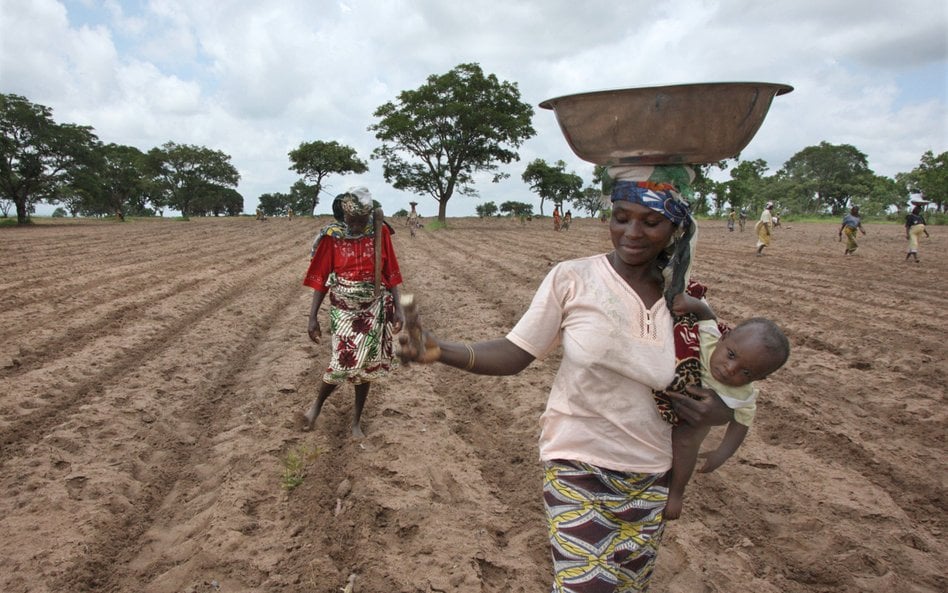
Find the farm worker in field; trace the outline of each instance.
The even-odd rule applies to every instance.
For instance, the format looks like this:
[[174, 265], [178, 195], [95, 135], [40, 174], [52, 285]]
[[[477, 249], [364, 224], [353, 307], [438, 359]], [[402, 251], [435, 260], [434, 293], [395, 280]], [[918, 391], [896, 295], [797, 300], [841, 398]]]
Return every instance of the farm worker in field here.
[[773, 215], [772, 217], [773, 202], [767, 202], [759, 220], [756, 224], [755, 228], [757, 236], [757, 256], [762, 256], [764, 248], [769, 246], [771, 241], [773, 225]]
[[407, 222], [410, 232], [410, 237], [415, 238], [417, 233], [417, 229], [421, 226], [419, 213], [416, 210], [417, 202], [412, 201], [410, 204], [411, 210], [408, 215]]
[[731, 209], [728, 215], [727, 222], [727, 228], [729, 232], [733, 232], [735, 227], [736, 215], [735, 210]]
[[861, 219], [859, 215], [859, 210], [858, 206], [853, 206], [848, 214], [844, 216], [838, 233], [839, 241], [841, 241], [844, 233], [847, 239], [847, 244], [844, 255], [854, 254], [858, 247], [856, 239], [857, 231], [865, 235], [866, 234], [861, 225]]
[[[323, 404], [339, 384], [352, 383], [355, 389], [355, 401], [351, 428], [353, 437], [362, 437], [361, 416], [371, 383], [387, 375], [393, 366], [393, 335], [401, 330], [404, 318], [398, 296], [402, 279], [392, 243], [390, 228], [374, 218], [381, 210], [373, 212], [374, 204], [370, 193], [365, 187], [356, 187], [338, 197], [343, 221], [333, 223], [324, 228], [317, 243], [303, 284], [314, 289], [308, 325], [308, 335], [312, 341], [319, 343], [323, 334], [317, 314], [328, 292], [330, 299], [329, 319], [332, 351], [331, 360], [323, 376], [317, 398], [303, 417], [303, 430], [310, 430], [320, 413]], [[380, 274], [376, 274], [375, 262], [381, 258]]]
[[739, 214], [739, 222], [740, 232], [744, 232], [747, 219], [747, 213], [745, 208], [741, 208]]
[[554, 231], [559, 231], [561, 228], [561, 217], [559, 207], [555, 205], [553, 213], [553, 219]]
[[562, 223], [562, 228], [564, 231], [568, 230], [571, 224], [572, 218], [571, 210], [567, 210], [567, 211], [564, 215]]
[[[552, 592], [646, 591], [663, 531], [672, 455], [672, 426], [661, 417], [652, 392], [666, 388], [676, 374], [676, 352], [670, 303], [686, 284], [696, 226], [682, 193], [690, 193], [695, 171], [685, 166], [610, 167], [609, 173], [617, 180], [611, 193], [613, 205], [609, 226], [614, 251], [558, 263], [542, 282], [525, 314], [505, 337], [471, 344], [442, 341], [424, 330], [411, 310], [406, 321], [408, 332], [400, 338], [403, 362], [440, 363], [482, 375], [513, 375], [562, 346], [562, 357], [541, 422], [540, 457], [544, 465], [543, 497], [547, 514], [554, 572]], [[679, 417], [693, 426], [729, 423], [734, 414], [713, 391], [691, 386], [689, 394], [669, 393]]]
[[[676, 321], [675, 332], [687, 338], [676, 342], [676, 346], [687, 350], [687, 354], [678, 353], [678, 378], [686, 384], [695, 384], [714, 390], [734, 412], [734, 419], [729, 423], [724, 437], [716, 450], [710, 453], [699, 472], [705, 473], [714, 471], [733, 455], [744, 441], [755, 415], [758, 391], [752, 382], [762, 380], [783, 366], [789, 357], [790, 347], [787, 337], [773, 321], [760, 317], [747, 319], [733, 329], [718, 323], [714, 313], [704, 298], [706, 287], [692, 281], [685, 292], [676, 296], [672, 306]], [[673, 459], [668, 501], [665, 511], [666, 520], [676, 519], [680, 516], [685, 488], [694, 470], [701, 444], [709, 430], [708, 426], [692, 426], [678, 421], [663, 394], [656, 394], [663, 417], [673, 424]]]
[[929, 236], [922, 213], [922, 204], [916, 204], [911, 212], [907, 215], [905, 224], [906, 234], [906, 238], [908, 241], [908, 251], [905, 259], [914, 258], [915, 263], [919, 263], [918, 255], [919, 241], [921, 235], [924, 234], [926, 238]]

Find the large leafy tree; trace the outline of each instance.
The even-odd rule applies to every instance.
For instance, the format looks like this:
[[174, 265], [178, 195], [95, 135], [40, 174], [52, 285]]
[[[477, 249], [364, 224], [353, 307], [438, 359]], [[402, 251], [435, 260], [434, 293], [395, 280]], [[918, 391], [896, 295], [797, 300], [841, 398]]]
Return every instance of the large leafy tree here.
[[200, 146], [178, 144], [169, 141], [160, 147], [153, 148], [148, 154], [157, 192], [157, 197], [161, 205], [169, 206], [180, 211], [185, 219], [193, 212], [191, 203], [223, 188], [235, 188], [241, 176], [230, 162], [230, 156], [220, 151]]
[[278, 192], [270, 193], [261, 194], [258, 199], [260, 209], [265, 216], [283, 216], [287, 214], [290, 207], [292, 198], [289, 194]]
[[478, 216], [482, 218], [495, 216], [498, 212], [498, 208], [496, 204], [492, 201], [485, 202], [487, 203], [475, 206], [475, 210]]
[[315, 214], [314, 210], [319, 201], [319, 193], [321, 190], [314, 185], [307, 184], [304, 180], [298, 180], [291, 186], [289, 194], [289, 207], [296, 213], [304, 213]]
[[550, 165], [542, 159], [535, 159], [526, 168], [522, 176], [523, 181], [529, 184], [531, 188], [540, 198], [540, 215], [543, 216], [543, 207], [545, 200], [549, 199], [562, 210], [564, 202], [571, 202], [582, 197], [582, 188], [583, 182], [580, 176], [574, 173], [566, 171], [566, 163], [561, 160], [554, 165]]
[[55, 203], [57, 191], [72, 181], [77, 171], [87, 162], [97, 140], [90, 127], [71, 124], [58, 124], [53, 120], [51, 108], [29, 102], [25, 97], [11, 94], [0, 95], [0, 194], [15, 204], [19, 224], [27, 223], [35, 202], [45, 200]]
[[908, 200], [909, 191], [903, 183], [884, 176], [874, 176], [872, 180], [867, 194], [853, 200], [853, 205], [859, 207], [862, 214], [872, 216], [883, 216], [891, 207], [900, 208]]
[[534, 108], [520, 100], [520, 94], [517, 84], [498, 80], [494, 74], [485, 75], [478, 63], [459, 64], [446, 74], [429, 76], [425, 84], [414, 90], [401, 91], [396, 101], [385, 103], [373, 113], [380, 120], [369, 128], [383, 144], [373, 151], [372, 158], [382, 160], [384, 178], [397, 189], [430, 196], [439, 203], [438, 221], [445, 222], [447, 204], [454, 194], [477, 196], [474, 186], [475, 174], [485, 172], [494, 174], [492, 179], [495, 183], [509, 175], [498, 173], [500, 163], [508, 164], [520, 158], [515, 149], [536, 133], [531, 124]]
[[508, 215], [517, 216], [533, 216], [533, 205], [528, 203], [513, 201], [507, 201], [502, 203], [499, 207], [500, 212]]
[[934, 202], [938, 207], [939, 211], [945, 211], [948, 207], [948, 152], [943, 152], [936, 156], [929, 150], [922, 155], [920, 165], [909, 173], [898, 176], [899, 180], [903, 181], [913, 193], [921, 193], [925, 199]]
[[239, 216], [243, 210], [243, 198], [236, 189], [213, 183], [204, 184], [190, 205], [192, 214], [203, 216], [219, 216], [223, 215], [230, 216]]
[[745, 208], [755, 211], [762, 205], [757, 203], [760, 199], [763, 183], [763, 174], [768, 168], [767, 162], [762, 159], [757, 159], [752, 161], [740, 161], [729, 171], [731, 179], [720, 186], [720, 193], [724, 194], [731, 208], [738, 210]]
[[335, 141], [325, 142], [319, 141], [301, 143], [299, 147], [288, 154], [292, 164], [290, 169], [302, 175], [304, 179], [312, 182], [313, 191], [310, 197], [311, 201], [303, 211], [308, 210], [310, 214], [315, 214], [315, 209], [319, 201], [319, 195], [323, 188], [323, 182], [326, 177], [332, 174], [361, 173], [368, 171], [367, 164], [358, 158], [355, 149], [342, 145]]
[[794, 155], [784, 164], [782, 171], [789, 181], [799, 184], [805, 192], [815, 196], [816, 207], [821, 210], [828, 210], [835, 215], [839, 215], [847, 208], [854, 197], [864, 196], [869, 193], [875, 176], [868, 166], [867, 156], [853, 146], [846, 144], [834, 145], [824, 141], [818, 145], [805, 148]]
[[92, 203], [88, 205], [100, 213], [111, 213], [124, 222], [127, 212], [141, 212], [145, 207], [148, 184], [147, 156], [135, 147], [111, 143], [107, 145], [97, 147], [95, 164], [88, 172], [91, 179], [82, 185], [88, 188], [88, 193]]

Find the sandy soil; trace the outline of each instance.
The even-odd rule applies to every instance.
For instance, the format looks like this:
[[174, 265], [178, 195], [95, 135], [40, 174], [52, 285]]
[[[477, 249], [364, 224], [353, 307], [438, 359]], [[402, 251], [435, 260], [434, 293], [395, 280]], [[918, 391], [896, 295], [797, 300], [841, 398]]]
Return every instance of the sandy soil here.
[[[328, 346], [311, 344], [304, 333], [311, 292], [300, 285], [317, 222], [310, 220], [197, 219], [190, 222], [70, 223], [0, 230], [0, 479], [0, 592], [339, 592], [354, 573], [355, 592], [536, 592], [548, 590], [549, 567], [536, 447], [537, 424], [559, 356], [535, 364], [514, 378], [474, 377], [446, 367], [402, 369], [374, 387], [364, 416], [365, 440], [349, 438], [353, 390], [348, 386], [330, 399], [312, 434], [294, 431], [293, 418], [313, 399]], [[857, 257], [843, 257], [834, 224], [785, 224], [765, 258], [755, 258], [752, 233], [727, 233], [721, 222], [703, 223], [696, 277], [711, 286], [710, 300], [724, 320], [770, 315], [785, 327], [794, 348], [790, 364], [763, 384], [758, 421], [742, 451], [720, 470], [693, 481], [683, 518], [669, 526], [653, 590], [673, 593], [936, 592], [946, 591], [946, 311], [948, 307], [948, 230], [933, 227], [917, 264], [904, 262], [903, 228], [870, 224]], [[395, 239], [408, 291], [418, 294], [424, 321], [446, 339], [477, 340], [502, 336], [514, 324], [553, 262], [610, 250], [605, 224], [579, 219], [568, 232], [553, 233], [551, 223], [455, 219], [448, 230], [421, 232], [414, 241], [401, 225]], [[281, 473], [292, 452], [300, 452], [306, 475], [298, 487], [285, 490]]]

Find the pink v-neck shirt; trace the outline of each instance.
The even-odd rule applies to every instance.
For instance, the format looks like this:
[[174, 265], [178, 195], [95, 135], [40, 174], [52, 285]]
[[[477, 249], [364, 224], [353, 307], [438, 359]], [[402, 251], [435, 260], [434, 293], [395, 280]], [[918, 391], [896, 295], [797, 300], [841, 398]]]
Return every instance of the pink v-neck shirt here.
[[672, 457], [671, 426], [661, 419], [652, 395], [652, 389], [665, 389], [674, 377], [675, 359], [672, 316], [661, 298], [650, 309], [610, 265], [605, 254], [560, 263], [551, 270], [538, 289], [528, 310], [507, 336], [510, 341], [540, 360], [562, 343], [562, 361], [554, 380], [545, 412], [541, 415], [540, 458], [545, 461], [559, 459], [581, 461], [604, 468], [627, 472], [660, 473], [670, 469]]

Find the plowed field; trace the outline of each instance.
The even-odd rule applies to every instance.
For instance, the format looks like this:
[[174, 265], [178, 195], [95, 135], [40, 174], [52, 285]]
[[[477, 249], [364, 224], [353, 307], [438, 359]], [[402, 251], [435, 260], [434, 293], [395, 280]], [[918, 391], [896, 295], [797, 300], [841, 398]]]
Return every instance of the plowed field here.
[[[301, 286], [311, 240], [323, 220], [239, 219], [42, 224], [0, 232], [0, 592], [339, 592], [353, 576], [355, 592], [541, 592], [549, 589], [549, 567], [536, 447], [538, 420], [559, 359], [557, 354], [510, 378], [478, 377], [442, 366], [403, 368], [373, 387], [363, 420], [366, 439], [349, 438], [353, 388], [344, 386], [329, 400], [312, 433], [297, 432], [293, 419], [314, 397], [330, 346], [310, 343], [305, 332], [311, 292]], [[788, 365], [763, 383], [757, 422], [742, 450], [718, 472], [694, 478], [683, 517], [667, 529], [653, 590], [676, 593], [937, 592], [948, 590], [946, 542], [946, 321], [948, 302], [948, 231], [932, 226], [917, 264], [905, 262], [903, 227], [869, 224], [857, 256], [844, 258], [834, 224], [785, 224], [766, 257], [756, 258], [752, 233], [728, 233], [720, 221], [702, 223], [695, 277], [711, 287], [709, 299], [723, 321], [768, 315], [785, 327], [794, 349]], [[408, 291], [418, 295], [423, 323], [448, 340], [500, 338], [514, 325], [553, 262], [611, 250], [605, 224], [579, 219], [568, 232], [553, 233], [550, 221], [452, 219], [448, 229], [422, 232], [413, 240], [400, 220], [394, 240]], [[291, 490], [283, 473], [296, 459], [303, 479]]]

